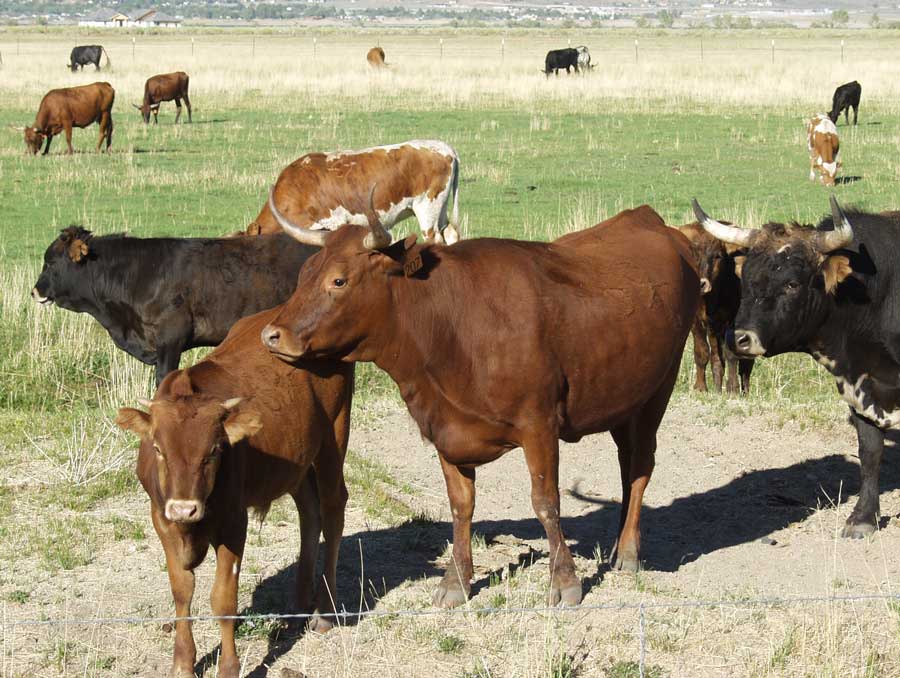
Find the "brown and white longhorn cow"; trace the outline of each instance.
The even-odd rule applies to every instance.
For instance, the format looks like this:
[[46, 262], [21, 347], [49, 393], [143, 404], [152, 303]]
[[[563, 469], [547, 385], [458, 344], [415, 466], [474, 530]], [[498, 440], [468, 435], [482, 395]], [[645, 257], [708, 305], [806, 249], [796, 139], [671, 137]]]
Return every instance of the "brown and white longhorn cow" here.
[[809, 179], [814, 182], [817, 170], [820, 175], [821, 180], [825, 185], [834, 186], [837, 172], [841, 166], [839, 155], [839, 140], [836, 127], [826, 114], [819, 114], [807, 121], [807, 130], [808, 146], [810, 157], [810, 172]]
[[[284, 169], [279, 176], [273, 190], [274, 202], [279, 212], [302, 228], [314, 230], [333, 230], [345, 224], [367, 225], [369, 187], [377, 185], [376, 211], [383, 225], [389, 229], [402, 220], [415, 215], [425, 238], [433, 242], [452, 244], [458, 240], [458, 210], [459, 158], [453, 147], [439, 140], [414, 140], [401, 143], [354, 151], [318, 152], [306, 154]], [[267, 203], [245, 232], [250, 235], [280, 232], [280, 228]], [[453, 214], [448, 214], [451, 197], [453, 201]]]

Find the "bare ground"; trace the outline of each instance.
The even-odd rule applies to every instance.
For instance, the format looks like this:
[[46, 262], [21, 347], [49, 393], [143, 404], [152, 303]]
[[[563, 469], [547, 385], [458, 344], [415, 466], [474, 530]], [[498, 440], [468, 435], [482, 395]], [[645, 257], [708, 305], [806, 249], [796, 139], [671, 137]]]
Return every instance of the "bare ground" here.
[[[561, 450], [562, 524], [585, 584], [584, 608], [560, 612], [478, 613], [478, 609], [543, 606], [549, 581], [544, 535], [530, 508], [529, 479], [519, 450], [478, 471], [476, 513], [475, 584], [468, 615], [371, 617], [320, 636], [258, 623], [244, 627], [239, 645], [248, 675], [321, 676], [637, 676], [641, 651], [639, 611], [591, 608], [645, 602], [643, 647], [647, 676], [900, 676], [900, 606], [883, 601], [749, 605], [754, 598], [863, 595], [900, 592], [900, 471], [894, 445], [889, 446], [882, 474], [882, 528], [872, 539], [851, 542], [837, 537], [855, 498], [859, 480], [853, 431], [840, 420], [826, 431], [807, 430], [760, 415], [734, 418], [724, 427], [708, 416], [707, 404], [684, 397], [671, 407], [660, 433], [657, 467], [643, 509], [643, 571], [636, 575], [610, 572], [607, 560], [617, 524], [620, 495], [615, 449], [609, 435], [596, 435]], [[339, 575], [339, 600], [349, 610], [430, 610], [430, 597], [445, 564], [450, 536], [449, 511], [436, 455], [404, 412], [392, 410], [373, 428], [355, 427], [350, 450], [387, 468], [397, 481], [379, 484], [383, 513], [351, 496]], [[0, 554], [3, 620], [169, 616], [173, 610], [160, 549], [149, 523], [145, 496], [135, 493], [106, 505], [99, 518], [124, 517], [144, 526], [147, 539], [101, 540], [86, 565], [51, 574], [31, 557]], [[159, 622], [136, 625], [3, 627], [1, 676], [110, 675], [165, 675], [174, 639]], [[248, 545], [241, 588], [241, 609], [258, 613], [283, 612], [299, 537], [294, 512], [280, 503]], [[196, 628], [201, 670], [213, 677], [217, 634], [215, 623], [201, 622]], [[209, 614], [208, 593], [213, 571], [211, 557], [199, 572], [194, 613]], [[724, 600], [725, 606], [667, 608], [653, 604]], [[13, 523], [27, 523], [27, 516], [13, 516]]]

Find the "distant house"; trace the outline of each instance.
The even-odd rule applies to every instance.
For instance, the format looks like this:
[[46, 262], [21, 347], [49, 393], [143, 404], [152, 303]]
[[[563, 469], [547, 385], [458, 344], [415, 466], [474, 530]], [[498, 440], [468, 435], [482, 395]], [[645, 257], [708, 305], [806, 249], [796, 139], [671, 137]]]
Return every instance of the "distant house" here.
[[149, 27], [176, 28], [180, 27], [182, 19], [162, 13], [154, 9], [146, 9], [124, 13], [117, 10], [99, 9], [79, 20], [79, 26], [108, 27]]

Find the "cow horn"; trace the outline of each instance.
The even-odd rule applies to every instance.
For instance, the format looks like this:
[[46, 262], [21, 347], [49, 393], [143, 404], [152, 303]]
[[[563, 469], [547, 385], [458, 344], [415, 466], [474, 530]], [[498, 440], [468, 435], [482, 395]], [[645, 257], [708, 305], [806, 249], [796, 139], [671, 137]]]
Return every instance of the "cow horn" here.
[[374, 204], [374, 196], [377, 184], [373, 184], [370, 192], [369, 201], [369, 225], [370, 233], [365, 236], [363, 244], [367, 249], [378, 250], [390, 245], [392, 239], [390, 234], [383, 226], [377, 214]]
[[269, 194], [268, 206], [271, 212], [274, 217], [284, 231], [286, 233], [299, 242], [312, 246], [321, 247], [325, 246], [327, 233], [324, 231], [315, 231], [298, 226], [289, 221], [285, 216], [280, 213], [275, 205], [274, 198], [274, 186], [271, 187]]
[[138, 403], [142, 406], [149, 409], [152, 404], [152, 400], [142, 398], [138, 400]]
[[243, 401], [244, 397], [235, 397], [227, 400], [222, 403], [223, 408], [226, 410], [231, 410]]
[[142, 107], [138, 105], [134, 104], [132, 104], [133, 107], [139, 110], [142, 110]]
[[724, 242], [741, 246], [749, 246], [752, 238], [756, 231], [754, 230], [742, 229], [737, 227], [724, 224], [709, 217], [702, 209], [696, 199], [692, 199], [692, 206], [695, 216], [703, 228], [711, 235]]
[[8, 126], [9, 126], [9, 128], [17, 132], [24, 132], [26, 128], [25, 126], [17, 126], [10, 123]]
[[816, 233], [815, 243], [816, 249], [823, 254], [847, 247], [852, 243], [854, 236], [852, 227], [833, 194], [830, 197], [830, 204], [832, 213], [833, 227], [833, 231], [823, 232]]

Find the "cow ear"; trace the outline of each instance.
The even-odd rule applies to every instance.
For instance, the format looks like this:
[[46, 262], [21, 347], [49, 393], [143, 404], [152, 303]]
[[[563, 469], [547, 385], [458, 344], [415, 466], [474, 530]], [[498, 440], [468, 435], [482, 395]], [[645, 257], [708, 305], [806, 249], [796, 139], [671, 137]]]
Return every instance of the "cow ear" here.
[[403, 248], [406, 252], [413, 247], [417, 243], [418, 239], [418, 233], [414, 233], [407, 236], [403, 241]]
[[70, 242], [68, 246], [68, 254], [70, 259], [75, 263], [79, 263], [85, 259], [89, 252], [89, 248], [88, 244], [79, 238], [76, 238]]
[[821, 272], [823, 276], [825, 284], [825, 290], [827, 294], [833, 294], [840, 283], [848, 277], [853, 272], [848, 257], [841, 255], [831, 255], [826, 258], [821, 267]]
[[730, 243], [723, 243], [726, 252], [729, 256], [746, 255], [747, 251], [747, 247], [743, 245], [738, 245]]
[[115, 422], [121, 429], [131, 431], [143, 438], [150, 433], [150, 415], [140, 410], [132, 408], [120, 408], [117, 415]]
[[250, 437], [259, 432], [262, 428], [262, 422], [259, 414], [252, 410], [242, 410], [238, 412], [230, 414], [225, 420], [223, 425], [229, 442], [232, 446], [244, 439]]
[[738, 255], [734, 257], [735, 275], [740, 279], [742, 276], [742, 268], [745, 261], [746, 257], [745, 255]]

